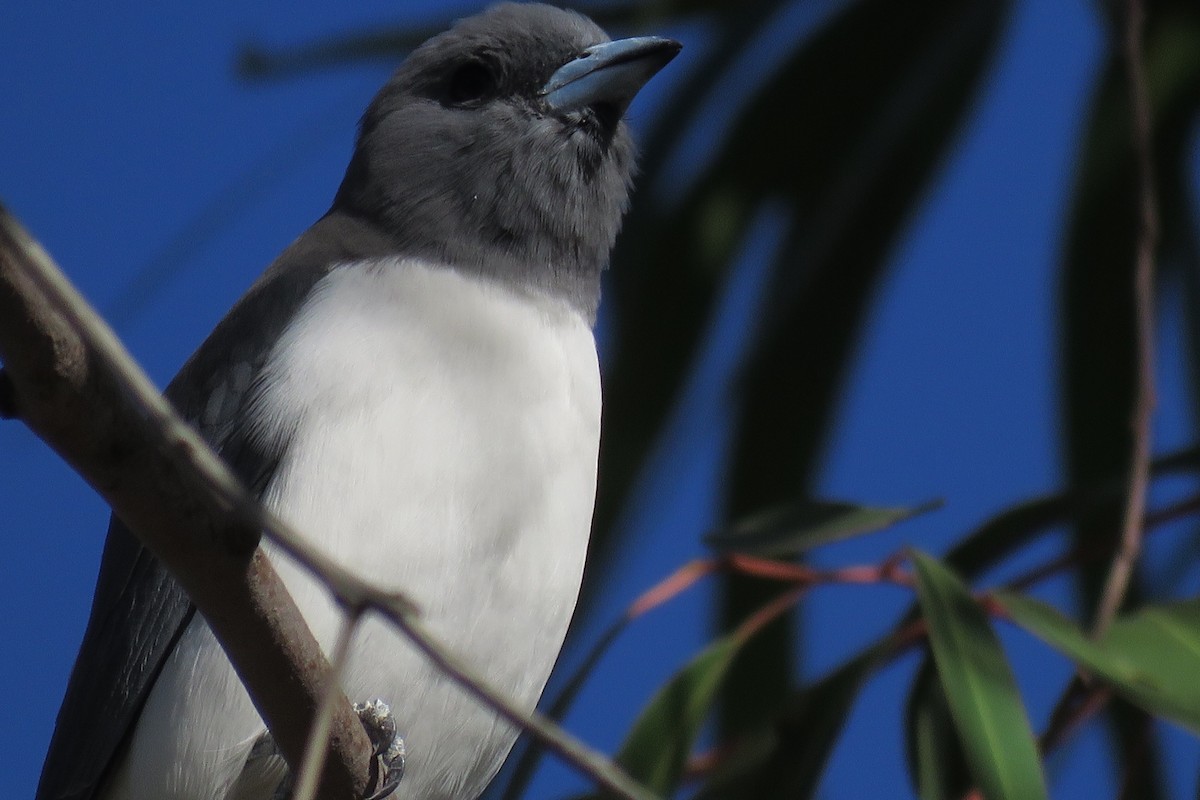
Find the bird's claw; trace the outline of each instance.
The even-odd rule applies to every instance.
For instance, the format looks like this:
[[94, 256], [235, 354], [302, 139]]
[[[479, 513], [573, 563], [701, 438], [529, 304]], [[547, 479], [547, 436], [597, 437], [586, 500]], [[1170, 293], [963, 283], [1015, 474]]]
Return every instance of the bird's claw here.
[[404, 774], [406, 759], [406, 750], [404, 740], [398, 733], [396, 720], [389, 707], [383, 700], [376, 698], [363, 703], [355, 703], [354, 708], [366, 730], [373, 747], [373, 755], [377, 771], [374, 783], [375, 791], [363, 800], [382, 800], [390, 796], [398, 786]]
[[[396, 790], [404, 774], [406, 754], [404, 739], [398, 735], [396, 720], [388, 705], [377, 697], [364, 703], [355, 703], [353, 707], [360, 719], [372, 744], [372, 788], [362, 800], [384, 800]], [[250, 761], [265, 757], [281, 757], [273, 738], [265, 732], [255, 744], [249, 757]], [[276, 788], [271, 800], [291, 800], [294, 788], [293, 777], [289, 772]]]

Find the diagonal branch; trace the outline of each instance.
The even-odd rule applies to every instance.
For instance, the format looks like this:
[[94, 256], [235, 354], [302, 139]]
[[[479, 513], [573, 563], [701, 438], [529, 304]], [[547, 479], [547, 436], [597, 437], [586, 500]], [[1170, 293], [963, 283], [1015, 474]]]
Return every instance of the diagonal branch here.
[[1154, 275], [1159, 226], [1152, 151], [1151, 110], [1143, 47], [1145, 11], [1141, 0], [1128, 0], [1124, 23], [1124, 52], [1127, 65], [1133, 154], [1136, 177], [1137, 230], [1134, 281], [1137, 363], [1137, 381], [1132, 421], [1132, 448], [1127, 499], [1120, 540], [1100, 602], [1093, 628], [1093, 635], [1099, 637], [1104, 634], [1122, 604], [1140, 551], [1148, 487], [1153, 410], [1155, 405], [1154, 360]]
[[[378, 590], [331, 561], [251, 497], [202, 439], [176, 414], [106, 326], [21, 226], [0, 206], [0, 413], [19, 417], [88, 481], [181, 583], [219, 638], [290, 766], [301, 766], [308, 733], [332, 678], [329, 665], [268, 559], [257, 546], [260, 531], [323, 582], [345, 609], [375, 609], [394, 622], [445, 674], [516, 727], [523, 729], [614, 796], [636, 800], [655, 798], [606, 758], [536, 713], [529, 715], [458, 661], [420, 624], [413, 605], [403, 597]], [[323, 799], [362, 797], [368, 784], [370, 744], [347, 699], [338, 690], [330, 730], [331, 755], [323, 769], [319, 796]]]

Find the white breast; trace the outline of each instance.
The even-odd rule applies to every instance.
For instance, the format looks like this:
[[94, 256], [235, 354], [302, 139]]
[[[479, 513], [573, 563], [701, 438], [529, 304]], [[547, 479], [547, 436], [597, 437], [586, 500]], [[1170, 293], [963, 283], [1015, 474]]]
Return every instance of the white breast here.
[[[381, 586], [403, 591], [418, 602], [431, 629], [499, 687], [529, 707], [536, 703], [561, 644], [578, 592], [593, 507], [601, 392], [593, 338], [588, 324], [565, 304], [407, 260], [340, 266], [320, 282], [271, 355], [265, 374], [268, 388], [253, 414], [261, 436], [293, 436], [264, 500], [341, 562]], [[192, 625], [153, 690], [112, 798], [225, 798], [262, 724], [205, 626]], [[399, 635], [377, 620], [368, 620], [357, 636], [345, 686], [352, 699], [383, 696], [396, 712], [410, 755], [402, 790], [405, 798], [474, 798], [483, 790], [511, 746], [516, 733], [435, 672]], [[337, 633], [338, 616], [320, 587], [298, 567], [277, 556], [279, 570], [317, 637], [328, 650]]]

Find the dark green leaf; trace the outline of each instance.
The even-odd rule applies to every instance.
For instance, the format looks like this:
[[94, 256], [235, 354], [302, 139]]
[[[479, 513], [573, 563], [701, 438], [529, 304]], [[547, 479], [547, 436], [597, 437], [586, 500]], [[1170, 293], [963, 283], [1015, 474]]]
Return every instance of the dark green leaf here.
[[693, 795], [692, 800], [721, 800], [739, 796], [738, 786], [776, 754], [780, 745], [774, 729], [762, 729], [741, 738], [729, 748], [727, 752], [721, 754], [719, 763], [704, 774], [702, 787]]
[[754, 515], [727, 528], [707, 535], [704, 540], [707, 545], [722, 552], [736, 552], [776, 558], [797, 555], [822, 545], [882, 530], [897, 523], [940, 507], [940, 501], [911, 508], [895, 508], [871, 507], [839, 502], [813, 500], [777, 507]]
[[910, 775], [920, 800], [958, 800], [970, 789], [970, 778], [966, 768], [965, 758], [952, 722], [948, 705], [931, 658], [927, 653], [914, 680], [907, 707], [906, 744]]
[[[1200, 13], [1193, 2], [1175, 10], [1169, 27], [1164, 30], [1165, 42], [1155, 47], [1156, 58], [1166, 66], [1150, 67], [1156, 78], [1154, 96], [1167, 99], [1158, 103], [1164, 109], [1156, 120], [1157, 127], [1194, 132], [1181, 141], [1173, 135], [1167, 143], [1156, 143], [1156, 147], [1166, 147], [1159, 157], [1162, 166], [1158, 171], [1160, 205], [1162, 220], [1162, 242], [1160, 266], [1164, 274], [1163, 289], [1179, 288], [1183, 303], [1182, 334], [1188, 359], [1191, 395], [1187, 406], [1200, 409], [1200, 229], [1195, 224], [1200, 215], [1194, 188], [1194, 133], [1200, 113]], [[1190, 542], [1181, 543], [1181, 558], [1170, 560], [1182, 570], [1195, 562], [1198, 538], [1194, 533]], [[1175, 577], [1163, 575], [1163, 584], [1169, 588]]]
[[774, 749], [759, 767], [726, 780], [720, 792], [702, 793], [701, 797], [724, 798], [753, 798], [757, 800], [807, 800], [815, 795], [826, 765], [861, 689], [874, 672], [889, 660], [896, 650], [897, 640], [890, 635], [872, 645], [817, 682], [798, 691], [786, 702], [781, 713], [769, 715], [771, 722], [766, 730], [761, 729], [752, 735], [775, 742]]
[[[955, 545], [945, 557], [945, 562], [965, 577], [974, 578], [1043, 535], [1052, 532], [1056, 527], [1092, 513], [1122, 497], [1127, 479], [1123, 468], [1091, 487], [1057, 492], [1011, 507], [985, 523]], [[1161, 457], [1152, 462], [1151, 471], [1153, 477], [1197, 471], [1200, 467], [1200, 448], [1190, 447]]]
[[[779, 447], [802, 453], [798, 461], [807, 464], [815, 456], [816, 436], [792, 435], [795, 423], [822, 432], [838, 378], [888, 249], [967, 108], [1009, 4], [1000, 0], [964, 5], [943, 1], [918, 7], [876, 0], [854, 4], [805, 42], [758, 89], [747, 89], [750, 105], [686, 195], [668, 207], [656, 206], [654, 190], [667, 154], [676, 150], [691, 120], [708, 111], [695, 105], [723, 76], [722, 66], [741, 58], [782, 3], [747, 2], [720, 30], [710, 56], [691, 74], [660, 116], [663, 123], [646, 147], [646, 170], [616, 253], [607, 296], [617, 313], [612, 350], [606, 364], [606, 408], [610, 419], [621, 421], [606, 430], [593, 550], [600, 561], [618, 548], [608, 533], [682, 383], [748, 225], [767, 197], [805, 218], [804, 225], [793, 224], [771, 272], [788, 285], [771, 319], [809, 319], [803, 348], [787, 347], [771, 369], [785, 395], [761, 409], [785, 409], [791, 423], [775, 432]], [[795, 495], [804, 482], [796, 479], [797, 469], [785, 469], [770, 481], [762, 496], [735, 500], [734, 514], [747, 513]], [[715, 244], [706, 233], [717, 227], [730, 231]], [[804, 386], [800, 404], [794, 404], [794, 386]], [[774, 464], [764, 463], [752, 471], [766, 474]]]
[[[850, 6], [778, 72], [754, 99], [730, 137], [731, 148], [708, 179], [714, 190], [748, 197], [790, 197], [795, 216], [774, 256], [757, 332], [738, 383], [727, 507], [734, 517], [792, 498], [809, 485], [831, 427], [830, 421], [872, 298], [888, 267], [891, 248], [969, 108], [1007, 14], [1007, 2], [897, 4], [888, 0], [870, 0]], [[755, 715], [767, 712], [786, 690], [794, 647], [781, 628], [773, 640], [764, 636], [730, 679], [731, 692], [721, 711], [726, 731], [736, 731]], [[726, 579], [722, 615], [726, 623], [761, 601], [761, 588], [735, 576]]]
[[745, 639], [735, 634], [717, 640], [695, 657], [658, 692], [638, 717], [616, 759], [633, 778], [651, 790], [664, 795], [670, 794], [677, 788], [689, 755], [710, 708], [716, 692], [727, 672], [730, 664]]
[[936, 559], [915, 551], [912, 558], [916, 573], [918, 597], [928, 625], [929, 639], [940, 681], [974, 779], [989, 800], [1036, 800], [1047, 796], [1036, 742], [1013, 676], [1003, 650], [984, 613], [962, 582]]
[[[762, 24], [785, 4], [779, 0], [752, 0], [738, 6], [738, 14], [713, 32], [716, 39], [702, 61], [682, 78], [679, 89], [668, 97], [643, 148], [643, 171], [614, 254], [604, 296], [614, 311], [611, 349], [605, 360], [605, 416], [615, 424], [607, 425], [602, 449], [594, 531], [588, 556], [595, 574], [619, 548], [622, 531], [615, 526], [648, 453], [655, 444], [690, 367], [720, 287], [731, 264], [739, 232], [744, 229], [747, 216], [744, 197], [697, 191], [676, 209], [666, 209], [652, 191], [671, 154], [683, 143], [692, 127], [686, 121], [697, 114], [697, 98], [705, 96], [754, 41]], [[730, 230], [724, 247], [695, 241], [693, 235], [720, 227]], [[581, 604], [586, 612], [594, 584], [585, 580]], [[655, 294], [672, 299], [670, 303], [652, 303]], [[694, 268], [701, 260], [713, 268], [704, 270]]]

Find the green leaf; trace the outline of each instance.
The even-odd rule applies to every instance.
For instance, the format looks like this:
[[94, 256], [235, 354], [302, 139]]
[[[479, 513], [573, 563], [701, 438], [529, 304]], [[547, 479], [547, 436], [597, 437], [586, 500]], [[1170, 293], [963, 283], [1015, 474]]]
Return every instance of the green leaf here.
[[[1043, 535], [1053, 533], [1058, 526], [1078, 519], [1120, 499], [1123, 495], [1128, 479], [1124, 466], [1104, 480], [1089, 487], [1051, 493], [1011, 507], [990, 519], [958, 543], [946, 554], [944, 561], [961, 575], [974, 578]], [[1157, 458], [1151, 464], [1152, 478], [1198, 471], [1200, 467], [1200, 448], [1188, 447]]]
[[959, 800], [970, 787], [970, 777], [967, 771], [963, 752], [954, 729], [948, 705], [931, 658], [927, 654], [914, 680], [907, 709], [906, 745], [910, 774], [919, 797], [923, 800]]
[[735, 634], [716, 640], [695, 657], [664, 686], [658, 691], [639, 716], [616, 758], [633, 778], [652, 791], [665, 795], [670, 794], [678, 786], [689, 754], [723, 678], [745, 638]]
[[1012, 620], [1070, 658], [1091, 675], [1107, 684], [1132, 703], [1155, 714], [1175, 720], [1196, 732], [1200, 732], [1200, 610], [1200, 600], [1148, 607], [1117, 618], [1101, 643], [1093, 642], [1075, 623], [1047, 604], [1017, 593], [1002, 592], [995, 595]]
[[984, 613], [962, 582], [936, 559], [916, 551], [911, 555], [916, 572], [918, 597], [928, 625], [930, 643], [941, 683], [973, 777], [989, 800], [1034, 800], [1047, 797], [1037, 745], [1014, 679], [1003, 650]]
[[[895, 633], [876, 642], [819, 681], [791, 695], [779, 712], [739, 740], [732, 758], [720, 766], [696, 796], [700, 798], [753, 797], [757, 800], [800, 800], [813, 796], [827, 761], [862, 686], [875, 671], [894, 656], [898, 642]], [[678, 786], [688, 756], [718, 688], [746, 640], [760, 633], [760, 627], [744, 624], [736, 632], [711, 644], [671, 679], [647, 705], [635, 723], [617, 758], [630, 775], [652, 790], [668, 795]]]
[[895, 634], [883, 638], [850, 659], [818, 681], [795, 692], [785, 703], [781, 712], [770, 718], [769, 731], [759, 732], [758, 737], [773, 736], [774, 748], [758, 767], [709, 791], [704, 789], [697, 797], [707, 800], [743, 797], [759, 800], [805, 800], [815, 796], [826, 765], [861, 689], [876, 670], [889, 661], [898, 646]]
[[780, 750], [779, 740], [773, 729], [764, 728], [741, 738], [722, 756], [720, 762], [704, 775], [704, 785], [692, 796], [692, 800], [727, 800], [731, 797], [741, 796], [740, 785]]
[[1119, 619], [1115, 622], [1104, 639], [1104, 644], [1112, 653], [1129, 661], [1152, 684], [1155, 706], [1146, 708], [1185, 724], [1195, 732], [1200, 732], [1200, 655], [1200, 601], [1194, 600], [1165, 605], [1149, 606]]
[[1012, 621], [1029, 631], [1082, 666], [1088, 671], [1111, 682], [1132, 686], [1138, 685], [1142, 679], [1132, 664], [1109, 652], [1087, 637], [1077, 624], [1050, 605], [1016, 592], [1000, 591], [991, 595], [1004, 609]]
[[911, 508], [872, 507], [840, 502], [811, 500], [776, 507], [746, 518], [727, 528], [706, 535], [703, 542], [718, 551], [743, 553], [775, 558], [797, 555], [822, 545], [878, 531], [937, 508], [942, 504], [938, 501]]

